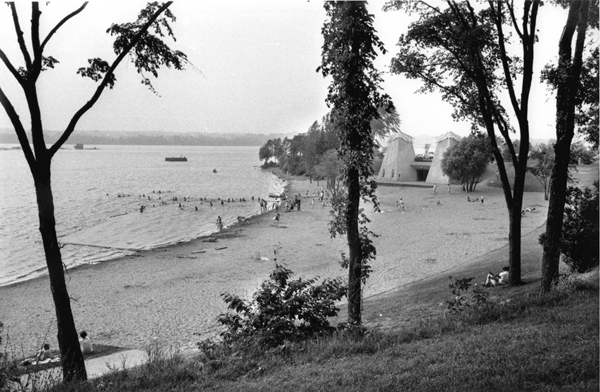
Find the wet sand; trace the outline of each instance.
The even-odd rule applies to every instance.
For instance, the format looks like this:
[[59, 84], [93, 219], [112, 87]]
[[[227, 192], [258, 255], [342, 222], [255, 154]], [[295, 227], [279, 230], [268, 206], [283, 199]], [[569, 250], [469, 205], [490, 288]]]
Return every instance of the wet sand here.
[[[290, 180], [290, 194], [301, 193], [303, 197], [300, 212], [281, 213], [281, 221], [273, 222], [274, 212], [252, 218], [249, 223], [232, 227], [215, 236], [217, 241], [211, 242], [201, 239], [164, 248], [141, 252], [133, 256], [69, 270], [67, 278], [77, 329], [87, 331], [95, 342], [130, 348], [144, 348], [152, 342], [159, 341], [186, 349], [194, 348], [196, 342], [220, 332], [215, 318], [227, 309], [220, 295], [227, 292], [250, 297], [263, 280], [267, 279], [276, 262], [287, 266], [299, 277], [346, 277], [347, 271], [340, 267], [341, 253], [348, 251], [344, 238], [331, 238], [327, 226], [330, 217], [328, 207], [323, 208], [315, 197], [320, 187], [304, 178], [295, 178]], [[392, 290], [414, 281], [441, 273], [507, 244], [508, 218], [502, 190], [481, 185], [470, 197], [484, 197], [486, 202], [466, 202], [467, 195], [454, 187], [449, 195], [446, 187], [438, 186], [435, 196], [430, 188], [417, 188], [380, 186], [377, 191], [383, 213], [374, 213], [368, 204], [365, 209], [372, 221], [369, 227], [380, 236], [374, 240], [378, 256], [372, 264], [373, 272], [365, 287], [366, 297]], [[0, 321], [4, 323], [11, 344], [26, 354], [34, 352], [44, 339], [56, 348], [56, 324], [48, 277], [36, 279], [0, 288]], [[547, 206], [542, 193], [524, 193], [524, 207], [536, 207], [523, 217], [522, 234], [530, 232], [545, 222]], [[405, 213], [397, 210], [395, 202], [401, 198], [405, 202]]]

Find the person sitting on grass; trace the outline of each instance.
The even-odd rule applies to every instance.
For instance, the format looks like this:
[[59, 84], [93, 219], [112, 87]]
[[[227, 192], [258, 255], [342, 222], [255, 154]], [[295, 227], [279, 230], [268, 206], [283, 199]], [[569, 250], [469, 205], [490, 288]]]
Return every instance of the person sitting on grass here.
[[80, 334], [80, 340], [79, 338], [81, 352], [85, 355], [86, 354], [90, 354], [94, 351], [92, 342], [86, 331], [82, 331]]
[[36, 356], [37, 361], [43, 361], [51, 358], [50, 345], [46, 343], [37, 351]]
[[492, 286], [508, 284], [509, 271], [509, 267], [504, 267], [502, 271], [498, 275], [492, 274], [494, 273], [489, 272], [486, 278], [486, 283], [485, 281], [484, 286], [488, 287]]

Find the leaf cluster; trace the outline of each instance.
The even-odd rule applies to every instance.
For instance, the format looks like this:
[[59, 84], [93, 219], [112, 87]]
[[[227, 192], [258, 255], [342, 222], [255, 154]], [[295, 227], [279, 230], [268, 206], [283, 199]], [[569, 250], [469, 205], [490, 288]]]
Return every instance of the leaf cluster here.
[[[113, 24], [105, 31], [116, 39], [113, 44], [114, 53], [118, 56], [125, 52], [127, 52], [138, 73], [142, 76], [141, 83], [147, 86], [152, 92], [156, 93], [149, 78], [144, 75], [149, 72], [156, 78], [161, 67], [173, 68], [182, 71], [189, 62], [185, 53], [171, 49], [163, 40], [167, 36], [176, 41], [170, 23], [175, 22], [176, 18], [168, 8], [157, 18], [151, 24], [145, 31], [144, 27], [164, 4], [156, 2], [149, 2], [145, 8], [141, 10], [135, 22]], [[80, 68], [77, 73], [84, 77], [88, 77], [95, 81], [101, 80], [109, 73], [110, 69], [107, 62], [99, 58], [88, 60], [89, 66]], [[108, 76], [107, 84], [112, 88], [116, 79], [113, 74]], [[134, 43], [132, 48], [130, 43]]]
[[[565, 257], [565, 263], [569, 265], [572, 270], [576, 272], [585, 272], [599, 265], [599, 203], [598, 180], [594, 184], [594, 190], [587, 188], [583, 190], [577, 187], [569, 187], [567, 190], [567, 196], [565, 206], [562, 234], [559, 247], [561, 252]], [[540, 237], [540, 243], [543, 245], [546, 240], [545, 232]]]
[[[506, 82], [501, 72], [502, 64], [498, 33], [494, 18], [502, 18], [502, 23], [506, 18], [506, 13], [499, 14], [486, 7], [477, 13], [468, 2], [459, 3], [449, 2], [450, 6], [442, 10], [436, 7], [427, 6], [423, 1], [417, 6], [411, 2], [394, 2], [388, 6], [394, 8], [408, 9], [419, 13], [419, 19], [410, 25], [407, 33], [402, 35], [399, 40], [399, 53], [391, 60], [391, 73], [402, 74], [408, 78], [421, 80], [424, 84], [417, 92], [424, 93], [439, 91], [443, 100], [451, 104], [454, 109], [453, 116], [454, 120], [466, 120], [471, 122], [474, 129], [484, 126], [480, 107], [478, 83], [485, 83], [492, 96], [489, 98], [494, 102], [499, 114], [508, 122], [506, 115], [495, 93], [505, 86]], [[522, 71], [522, 64], [518, 57], [506, 56], [512, 78]], [[508, 42], [511, 36], [506, 36], [503, 41]]]
[[335, 331], [335, 327], [330, 325], [329, 318], [337, 316], [339, 309], [335, 304], [346, 296], [347, 288], [340, 279], [327, 279], [317, 284], [317, 278], [305, 280], [301, 278], [291, 279], [292, 271], [280, 265], [276, 265], [268, 280], [263, 282], [251, 301], [244, 300], [238, 296], [226, 293], [221, 294], [229, 309], [233, 311], [220, 315], [218, 320], [227, 330], [220, 335], [226, 344], [253, 344], [264, 345], [273, 347], [281, 344], [286, 341], [297, 341], [311, 337], [329, 334]]
[[[464, 315], [469, 308], [470, 308], [476, 311], [485, 309], [487, 307], [488, 303], [489, 292], [488, 292], [475, 284], [470, 295], [468, 290], [471, 290], [474, 277], [467, 278], [457, 278], [449, 285], [453, 298], [447, 301], [447, 308], [452, 315]], [[448, 278], [452, 280], [452, 276]]]
[[318, 69], [324, 77], [331, 76], [332, 82], [329, 87], [326, 103], [332, 110], [330, 115], [340, 132], [340, 141], [339, 154], [347, 169], [357, 169], [361, 178], [368, 178], [372, 174], [371, 164], [375, 145], [371, 126], [371, 122], [380, 118], [379, 109], [381, 108], [390, 113], [395, 109], [388, 95], [379, 93], [382, 77], [373, 64], [378, 52], [387, 53], [382, 42], [375, 33], [373, 25], [373, 15], [368, 14], [365, 4], [356, 2], [327, 2], [324, 6], [329, 18], [321, 29], [324, 40], [321, 65]]

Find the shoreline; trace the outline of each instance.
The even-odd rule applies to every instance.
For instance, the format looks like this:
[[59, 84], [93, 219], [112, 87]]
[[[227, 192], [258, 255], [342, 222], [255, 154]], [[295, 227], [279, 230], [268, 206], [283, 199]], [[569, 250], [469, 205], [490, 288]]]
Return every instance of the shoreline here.
[[[67, 270], [67, 282], [77, 329], [86, 330], [96, 343], [129, 348], [141, 348], [157, 340], [186, 350], [195, 348], [195, 342], [219, 333], [216, 317], [227, 310], [220, 293], [227, 292], [249, 298], [269, 275], [276, 262], [292, 269], [295, 277], [347, 278], [347, 270], [340, 268], [340, 253], [348, 251], [345, 238], [331, 238], [326, 225], [330, 218], [329, 209], [310, 202], [320, 186], [303, 177], [282, 176], [272, 173], [287, 181], [285, 188], [290, 195], [309, 192], [310, 198], [303, 197], [301, 212], [281, 213], [281, 222], [272, 221], [273, 210], [253, 216], [247, 224], [234, 223], [219, 233], [90, 265], [83, 265]], [[378, 215], [368, 211], [370, 229], [381, 235], [374, 240], [378, 256], [372, 264], [373, 272], [365, 287], [365, 298], [388, 292], [463, 264], [505, 245], [508, 220], [501, 190], [481, 186], [475, 195], [485, 194], [486, 206], [467, 202], [463, 193], [431, 195], [431, 189], [383, 187], [376, 189], [384, 212]], [[18, 342], [26, 352], [34, 351], [45, 335], [51, 346], [56, 347], [56, 324], [47, 276], [0, 287], [0, 319], [10, 331], [11, 342]], [[545, 221], [543, 194], [525, 194], [524, 205], [538, 205], [538, 212], [524, 218], [523, 233], [529, 233]], [[406, 214], [397, 211], [395, 201], [402, 196], [406, 204]], [[217, 242], [205, 242], [210, 237], [216, 238]]]
[[[116, 246], [102, 245], [74, 242], [64, 242], [64, 246], [77, 246], [95, 248], [109, 250], [120, 251], [123, 253], [105, 258], [73, 265], [67, 267], [67, 271], [73, 271], [79, 268], [93, 266], [113, 261], [117, 261], [132, 256], [150, 251], [172, 247], [176, 247], [181, 244], [205, 239], [215, 235], [218, 231], [214, 228], [194, 238], [181, 240], [174, 242], [160, 245], [146, 249], [130, 248]], [[30, 271], [23, 275], [18, 276], [12, 281], [0, 284], [0, 288], [13, 286], [25, 282], [44, 278], [48, 276], [47, 267], [44, 260], [44, 264], [35, 269]], [[272, 183], [281, 186], [281, 194], [289, 188], [289, 182], [271, 171], [269, 171], [275, 177]], [[223, 231], [232, 227], [238, 226], [240, 222], [236, 221], [234, 215], [228, 218], [229, 223], [225, 225]], [[264, 213], [256, 210], [253, 212], [242, 215], [239, 215], [249, 220]], [[66, 236], [74, 234], [72, 233], [58, 237], [60, 242]], [[251, 204], [258, 203], [257, 199], [248, 201]], [[112, 217], [126, 215], [130, 213], [123, 213]]]

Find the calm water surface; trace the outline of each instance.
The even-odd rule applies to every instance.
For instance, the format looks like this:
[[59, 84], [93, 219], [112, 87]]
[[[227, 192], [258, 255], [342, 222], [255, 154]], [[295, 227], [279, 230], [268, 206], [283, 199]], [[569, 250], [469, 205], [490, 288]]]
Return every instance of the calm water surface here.
[[[70, 147], [57, 152], [52, 165], [52, 182], [59, 240], [62, 245], [63, 260], [68, 267], [115, 258], [140, 250], [191, 240], [215, 232], [217, 216], [221, 216], [225, 225], [234, 223], [238, 216], [251, 216], [259, 212], [258, 198], [267, 198], [270, 193], [281, 193], [285, 184], [271, 174], [259, 168], [258, 147], [112, 146], [98, 146], [98, 150], [75, 150]], [[22, 152], [18, 150], [0, 150], [0, 286], [32, 278], [46, 273], [45, 261], [38, 226], [37, 208], [32, 177]], [[164, 157], [185, 155], [189, 162], [166, 162]], [[140, 214], [141, 205], [147, 208]]]

